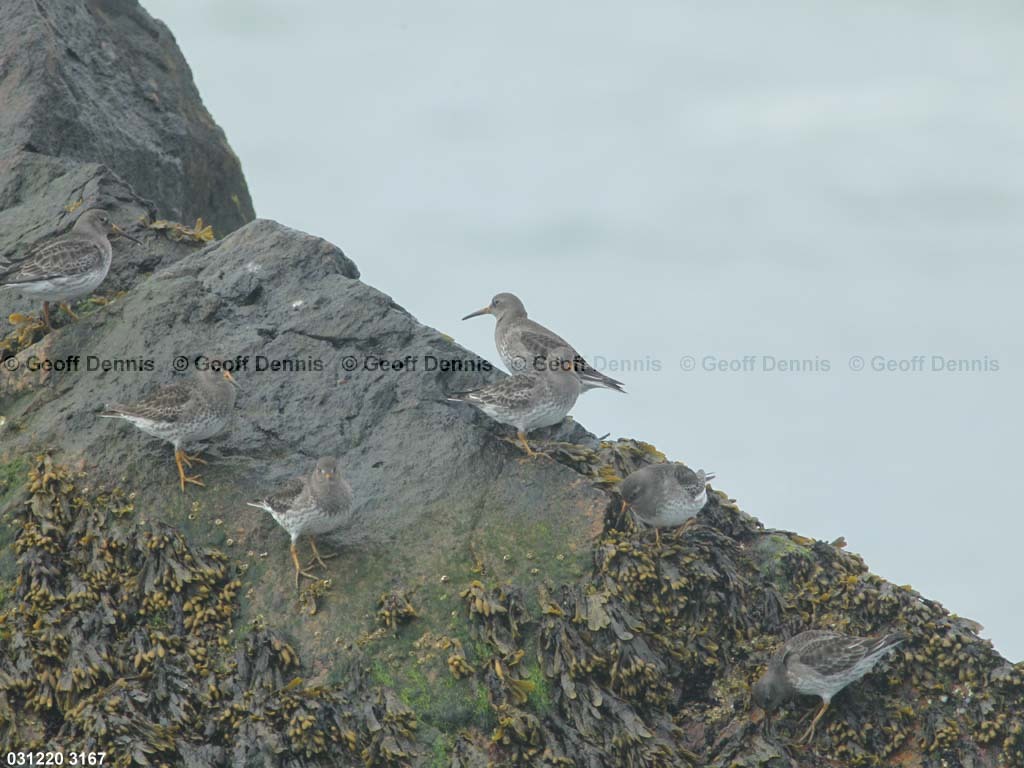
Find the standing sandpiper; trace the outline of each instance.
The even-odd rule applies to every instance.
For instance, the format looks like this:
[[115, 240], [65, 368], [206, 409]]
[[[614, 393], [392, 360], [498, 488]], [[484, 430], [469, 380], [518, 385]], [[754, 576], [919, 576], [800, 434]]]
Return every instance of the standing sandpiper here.
[[566, 341], [552, 331], [528, 318], [527, 311], [519, 298], [510, 293], [498, 293], [489, 305], [465, 316], [463, 320], [486, 314], [494, 315], [497, 319], [495, 330], [495, 341], [498, 353], [506, 367], [513, 374], [528, 374], [534, 369], [535, 361], [549, 358], [556, 348], [566, 347], [570, 350], [574, 359], [578, 361], [577, 368], [583, 391], [595, 388], [605, 388], [624, 393], [623, 383], [613, 379], [592, 368]]
[[497, 421], [516, 427], [518, 437], [528, 456], [535, 455], [526, 438], [526, 433], [539, 428], [555, 425], [562, 421], [575, 404], [582, 390], [581, 381], [576, 371], [579, 359], [569, 347], [554, 348], [546, 360], [538, 361], [534, 375], [514, 375], [479, 389], [449, 397], [450, 401], [468, 403]]
[[777, 709], [788, 699], [797, 694], [814, 695], [821, 698], [822, 705], [800, 740], [808, 742], [813, 738], [815, 726], [827, 709], [832, 698], [845, 687], [866, 675], [883, 656], [906, 639], [906, 635], [898, 632], [878, 637], [861, 637], [823, 630], [810, 630], [801, 633], [786, 641], [771, 658], [765, 673], [753, 688], [751, 702], [768, 713]]
[[142, 243], [115, 225], [106, 211], [94, 208], [86, 211], [79, 217], [68, 234], [35, 247], [29, 253], [26, 258], [0, 268], [0, 289], [6, 288], [43, 301], [43, 316], [46, 326], [52, 328], [49, 311], [49, 302], [57, 302], [73, 318], [77, 319], [68, 302], [91, 293], [105, 280], [111, 265], [112, 248], [107, 236], [113, 234], [124, 236], [138, 244]]
[[331, 532], [349, 521], [352, 504], [352, 489], [339, 472], [337, 459], [331, 457], [323, 457], [318, 460], [312, 473], [308, 476], [293, 478], [273, 493], [247, 505], [269, 512], [291, 537], [290, 549], [295, 569], [295, 584], [298, 589], [300, 576], [315, 577], [301, 569], [297, 551], [297, 540], [304, 535], [308, 535], [315, 562], [326, 567], [317, 549], [314, 536]]
[[702, 470], [694, 471], [680, 463], [662, 463], [645, 466], [635, 471], [623, 480], [620, 490], [623, 501], [623, 511], [628, 506], [637, 518], [647, 525], [657, 528], [669, 528], [679, 526], [692, 519], [708, 502], [706, 483], [714, 478], [714, 474], [707, 474]]
[[126, 420], [147, 434], [170, 442], [174, 447], [181, 489], [184, 493], [186, 483], [203, 486], [199, 476], [186, 476], [184, 466], [191, 467], [193, 462], [206, 463], [198, 456], [190, 456], [182, 449], [185, 445], [209, 439], [221, 433], [230, 425], [234, 412], [237, 384], [231, 373], [200, 370], [194, 380], [161, 388], [149, 397], [135, 404], [110, 404], [101, 416], [107, 418], [118, 418]]

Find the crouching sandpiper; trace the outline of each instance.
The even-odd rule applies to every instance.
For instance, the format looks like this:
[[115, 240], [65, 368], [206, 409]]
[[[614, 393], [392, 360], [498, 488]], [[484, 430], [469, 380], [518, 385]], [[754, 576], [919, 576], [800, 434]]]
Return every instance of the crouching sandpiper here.
[[630, 508], [637, 519], [647, 525], [659, 529], [677, 527], [693, 519], [708, 502], [706, 483], [716, 476], [700, 470], [694, 471], [680, 463], [662, 463], [645, 466], [633, 472], [624, 479], [619, 490], [623, 500], [622, 509]]
[[907, 638], [904, 633], [897, 632], [878, 637], [861, 637], [825, 630], [809, 630], [795, 636], [784, 643], [771, 658], [765, 673], [753, 688], [751, 698], [753, 704], [768, 713], [777, 709], [787, 700], [797, 694], [814, 695], [821, 698], [822, 705], [799, 741], [808, 743], [813, 737], [815, 726], [828, 708], [831, 700], [842, 689], [865, 676], [881, 658]]

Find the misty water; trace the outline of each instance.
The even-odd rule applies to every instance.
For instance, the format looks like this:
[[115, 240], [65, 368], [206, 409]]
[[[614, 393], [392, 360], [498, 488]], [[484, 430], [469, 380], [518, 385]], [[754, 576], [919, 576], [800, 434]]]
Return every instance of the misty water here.
[[[1018, 35], [1024, 8], [1014, 3], [694, 3], [373, 3], [148, 0], [145, 7], [171, 26], [190, 63], [204, 99], [242, 160], [258, 213], [332, 240], [357, 262], [367, 282], [387, 292], [419, 318], [495, 362], [492, 319], [458, 320], [502, 290], [517, 292], [534, 315], [627, 383], [628, 396], [598, 390], [583, 397], [573, 415], [593, 432], [646, 439], [674, 458], [718, 474], [716, 484], [768, 525], [831, 541], [842, 534], [874, 571], [982, 623], [998, 649], [1015, 661], [1024, 657], [1024, 588], [1018, 557], [1024, 526], [1016, 488], [1020, 462], [1024, 174], [1024, 50]], [[794, 361], [786, 372], [769, 360]]]

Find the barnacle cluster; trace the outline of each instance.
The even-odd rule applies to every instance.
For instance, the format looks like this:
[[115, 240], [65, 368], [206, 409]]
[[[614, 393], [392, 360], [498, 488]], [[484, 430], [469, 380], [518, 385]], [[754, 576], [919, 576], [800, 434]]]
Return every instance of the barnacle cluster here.
[[[485, 688], [497, 722], [490, 735], [491, 749], [501, 754], [501, 765], [564, 765], [685, 766], [667, 734], [673, 727], [648, 726], [644, 696], [636, 695], [633, 701], [617, 692], [631, 675], [644, 676], [647, 670], [642, 663], [634, 669], [613, 650], [609, 653], [608, 636], [630, 637], [635, 621], [602, 593], [584, 585], [562, 586], [556, 599], [543, 587], [538, 596], [538, 617], [530, 617], [526, 599], [518, 588], [503, 586], [488, 588], [479, 581], [472, 581], [462, 593], [472, 637], [483, 642], [490, 657], [475, 674]], [[644, 678], [654, 684], [653, 674]]]
[[17, 355], [37, 342], [46, 334], [47, 328], [41, 317], [37, 317], [14, 312], [8, 318], [8, 322], [14, 327], [0, 339], [0, 362]]
[[[661, 456], [646, 444], [621, 441], [590, 449], [584, 475], [610, 491], [603, 531], [592, 548], [589, 573], [563, 584], [530, 579], [526, 588], [507, 569], [502, 584], [488, 563], [509, 554], [510, 542], [471, 549], [467, 563], [443, 562], [452, 579], [431, 576], [412, 590], [374, 591], [366, 600], [367, 641], [336, 653], [328, 682], [308, 679], [293, 641], [259, 619], [237, 627], [241, 584], [228, 560], [216, 550], [199, 550], [166, 524], [137, 522], [134, 498], [116, 489], [90, 496], [78, 490], [78, 479], [43, 455], [30, 472], [27, 501], [16, 517], [18, 571], [0, 627], [0, 743], [39, 748], [60, 739], [124, 756], [120, 765], [142, 764], [125, 745], [142, 745], [149, 765], [257, 765], [265, 754], [286, 765], [447, 766], [699, 766], [741, 768], [916, 765], [925, 768], [967, 765], [1024, 766], [1024, 664], [1009, 664], [978, 636], [979, 627], [909, 589], [873, 576], [859, 557], [838, 546], [763, 527], [721, 492], [711, 492], [708, 506], [685, 528], [658, 532], [638, 527], [615, 495], [617, 479]], [[797, 699], [773, 715], [770, 729], [750, 720], [749, 691], [781, 639], [807, 628], [828, 628], [863, 635], [900, 629], [909, 638], [871, 673], [836, 696], [807, 748], [792, 744], [817, 700]], [[323, 622], [328, 611], [291, 621]], [[536, 552], [513, 553], [538, 563]], [[416, 634], [402, 626], [415, 617]]]
[[380, 596], [378, 603], [377, 620], [380, 625], [393, 631], [399, 626], [409, 622], [416, 617], [417, 613], [410, 599], [410, 595], [404, 590], [396, 588]]
[[207, 695], [217, 705], [205, 735], [215, 743], [234, 744], [229, 760], [232, 765], [260, 764], [261, 755], [272, 754], [304, 757], [314, 765], [329, 758], [337, 759], [340, 751], [369, 766], [400, 766], [415, 753], [412, 735], [417, 725], [415, 716], [392, 692], [366, 685], [366, 676], [354, 667], [344, 687], [307, 684], [301, 676], [302, 668], [297, 653], [291, 645], [260, 621], [255, 621], [247, 637], [236, 648], [230, 674], [210, 685]]
[[[885, 766], [912, 762], [925, 768], [965, 765], [1023, 765], [1024, 665], [1008, 665], [977, 634], [977, 624], [954, 616], [909, 588], [894, 586], [869, 573], [863, 561], [840, 546], [765, 528], [723, 494], [716, 491], [694, 525], [661, 534], [638, 528], [613, 494], [606, 513], [604, 533], [594, 545], [592, 573], [581, 582], [540, 589], [536, 602], [524, 600], [519, 587], [472, 582], [461, 592], [472, 636], [490, 649], [467, 662], [469, 674], [486, 688], [496, 724], [489, 733], [488, 753], [495, 765], [767, 766]], [[861, 635], [899, 629], [910, 639], [876, 670], [835, 699], [810, 747], [794, 749], [800, 719], [816, 706], [814, 699], [798, 700], [778, 713], [769, 732], [750, 720], [749, 691], [781, 639], [807, 628], [829, 628]], [[613, 480], [658, 457], [655, 451], [621, 443], [601, 445], [605, 455], [585, 473], [614, 492]], [[466, 731], [453, 747], [452, 765], [465, 765], [482, 746], [479, 736]]]
[[595, 448], [573, 443], [560, 442], [547, 444], [544, 449], [545, 454], [570, 467], [581, 474], [590, 477], [597, 486], [610, 489], [616, 487], [622, 479], [635, 470], [649, 463], [665, 461], [666, 457], [657, 448], [646, 442], [630, 439], [620, 439], [616, 441], [601, 441]]
[[173, 241], [202, 244], [215, 240], [212, 226], [204, 223], [202, 218], [198, 218], [192, 227], [181, 223], [165, 220], [158, 220], [143, 223], [147, 228], [158, 232], [164, 232], [167, 237]]
[[112, 765], [253, 765], [272, 753], [286, 764], [336, 764], [338, 752], [349, 755], [351, 765], [404, 766], [415, 752], [416, 716], [391, 692], [369, 684], [367, 675], [356, 669], [341, 686], [307, 684], [297, 651], [282, 637], [259, 622], [235, 636], [240, 583], [222, 552], [192, 548], [179, 532], [164, 523], [131, 521], [132, 496], [116, 490], [90, 495], [78, 491], [75, 475], [42, 454], [29, 471], [26, 502], [15, 515], [17, 578], [0, 620], [0, 744], [12, 749], [45, 749], [55, 744], [72, 744], [87, 751], [107, 751]]
[[[1023, 764], [1020, 744], [1013, 739], [1013, 723], [1021, 723], [1024, 697], [1002, 682], [1013, 679], [1015, 667], [1007, 665], [985, 640], [979, 639], [976, 623], [949, 614], [940, 604], [926, 599], [910, 588], [895, 586], [870, 573], [860, 557], [822, 542], [813, 542], [793, 534], [773, 533], [758, 537], [768, 546], [754, 546], [759, 565], [774, 578], [761, 589], [779, 588], [785, 623], [792, 628], [823, 627], [863, 635], [899, 628], [910, 637], [875, 674], [867, 676], [841, 698], [841, 714], [828, 720], [816, 739], [821, 749], [855, 766], [889, 765], [893, 757], [909, 750], [922, 753], [923, 766], [962, 765], [974, 760], [979, 764]], [[782, 547], [766, 542], [767, 537], [785, 540]]]
[[526, 607], [522, 592], [518, 589], [499, 586], [489, 590], [478, 580], [473, 580], [460, 595], [465, 602], [473, 636], [486, 641], [503, 654], [510, 654], [515, 651], [521, 634], [520, 627], [526, 615]]
[[451, 651], [447, 658], [447, 663], [452, 676], [458, 679], [471, 676], [475, 671], [473, 665], [469, 663], [462, 643], [456, 638], [448, 641], [446, 645]]

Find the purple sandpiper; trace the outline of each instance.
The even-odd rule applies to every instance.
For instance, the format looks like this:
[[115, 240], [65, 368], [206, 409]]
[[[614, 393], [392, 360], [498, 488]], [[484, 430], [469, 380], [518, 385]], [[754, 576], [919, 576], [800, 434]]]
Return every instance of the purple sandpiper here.
[[450, 401], [468, 403], [497, 421], [513, 426], [517, 431], [517, 436], [529, 457], [535, 455], [526, 438], [526, 434], [532, 430], [557, 424], [569, 413], [583, 389], [576, 369], [581, 363], [569, 347], [552, 349], [546, 361], [536, 363], [536, 369], [531, 375], [517, 374], [481, 388], [449, 397]]
[[313, 575], [302, 570], [298, 559], [297, 542], [302, 535], [308, 536], [315, 561], [325, 567], [313, 537], [336, 530], [348, 520], [352, 505], [352, 490], [340, 473], [337, 460], [332, 457], [323, 457], [318, 460], [314, 469], [310, 475], [293, 478], [285, 483], [273, 493], [247, 505], [269, 512], [273, 517], [289, 534], [291, 539], [290, 551], [295, 568], [295, 584], [298, 589], [301, 574], [313, 579]]
[[134, 404], [109, 404], [101, 416], [107, 418], [118, 418], [126, 420], [147, 434], [169, 442], [174, 446], [176, 463], [183, 493], [186, 483], [203, 486], [199, 476], [186, 476], [184, 466], [191, 467], [193, 462], [205, 463], [199, 456], [187, 454], [183, 449], [184, 445], [206, 440], [219, 434], [229, 427], [233, 417], [237, 384], [233, 376], [226, 371], [199, 370], [193, 380], [163, 387], [148, 397]]
[[0, 268], [0, 286], [43, 301], [43, 318], [47, 327], [52, 327], [49, 312], [49, 302], [57, 302], [73, 318], [77, 319], [68, 302], [91, 293], [105, 280], [111, 265], [112, 248], [107, 235], [120, 235], [140, 244], [138, 240], [125, 232], [113, 222], [105, 210], [94, 208], [86, 211], [79, 217], [69, 233], [34, 247], [25, 258]]
[[906, 639], [907, 635], [897, 632], [878, 637], [859, 637], [826, 630], [809, 630], [792, 637], [779, 648], [770, 660], [766, 672], [753, 688], [751, 702], [768, 713], [774, 711], [795, 694], [815, 695], [821, 698], [822, 704], [800, 741], [809, 742], [813, 737], [815, 726], [827, 709], [832, 698], [845, 687], [866, 675], [885, 654]]
[[571, 345], [551, 330], [528, 318], [527, 312], [521, 300], [511, 293], [498, 293], [489, 305], [465, 316], [463, 320], [486, 314], [494, 315], [497, 320], [495, 328], [495, 341], [498, 353], [504, 364], [512, 374], [528, 374], [537, 360], [547, 359], [556, 348], [568, 347], [578, 362], [577, 369], [583, 391], [595, 388], [605, 388], [624, 393], [623, 383], [609, 377], [593, 368], [575, 351]]
[[692, 519], [706, 504], [708, 499], [706, 485], [715, 476], [700, 470], [695, 472], [682, 463], [662, 463], [645, 466], [633, 472], [623, 480], [620, 490], [623, 501], [623, 510], [628, 506], [640, 521], [655, 528], [667, 528], [679, 526]]

